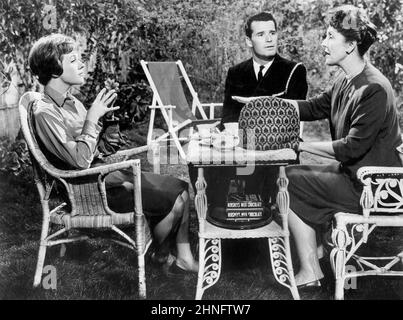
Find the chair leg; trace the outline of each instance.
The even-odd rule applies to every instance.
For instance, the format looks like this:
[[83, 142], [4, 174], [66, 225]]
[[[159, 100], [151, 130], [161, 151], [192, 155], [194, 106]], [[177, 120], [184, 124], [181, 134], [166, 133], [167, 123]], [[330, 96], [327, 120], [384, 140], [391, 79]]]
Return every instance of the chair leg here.
[[47, 246], [45, 245], [40, 245], [37, 262], [33, 285], [34, 287], [38, 287], [40, 285], [41, 281], [44, 263], [45, 258], [46, 254], [46, 250]]
[[145, 257], [144, 253], [142, 254], [138, 254], [138, 277], [139, 291], [139, 295], [140, 299], [146, 299], [146, 287], [145, 268]]
[[331, 251], [335, 250], [336, 251], [334, 255], [335, 263], [335, 282], [336, 280], [335, 287], [335, 300], [344, 300], [344, 295], [345, 273], [345, 250], [343, 250], [339, 248], [336, 248]]
[[345, 279], [343, 278], [338, 278], [340, 279], [336, 279], [335, 294], [335, 300], [344, 300], [344, 285]]
[[214, 285], [218, 280], [220, 276], [221, 268], [221, 239], [209, 239], [199, 238], [199, 267], [197, 287], [195, 299], [197, 300], [201, 300], [205, 290], [210, 287]]
[[290, 246], [289, 240], [289, 236], [285, 236], [285, 250], [287, 265], [288, 272], [290, 285], [290, 290], [294, 300], [300, 300], [300, 297], [296, 284], [292, 262]]
[[145, 266], [145, 261], [146, 245], [144, 242], [144, 227], [143, 223], [144, 223], [143, 216], [138, 216], [136, 215], [135, 219], [140, 219], [136, 223], [136, 242], [120, 229], [113, 225], [110, 228], [124, 238], [131, 244], [132, 248], [136, 251], [138, 264], [138, 277], [139, 295], [140, 299], [146, 299], [146, 289]]
[[48, 201], [44, 200], [42, 200], [43, 219], [42, 224], [41, 236], [40, 241], [40, 245], [38, 254], [38, 258], [36, 268], [33, 285], [34, 287], [38, 287], [40, 285], [41, 281], [44, 263], [46, 254], [47, 244], [46, 238], [47, 238], [49, 230], [50, 216], [49, 210]]
[[199, 238], [199, 264], [198, 277], [196, 293], [195, 300], [201, 300], [204, 292], [203, 285], [203, 279], [205, 263], [205, 239], [201, 238]]
[[335, 288], [335, 300], [343, 300], [344, 298], [345, 269], [346, 257], [346, 247], [348, 243], [348, 235], [347, 230], [342, 218], [338, 219], [336, 216], [337, 222], [337, 227], [333, 231], [332, 235], [332, 239], [334, 246], [331, 252], [330, 256], [332, 267], [335, 277], [336, 281]]
[[153, 108], [152, 107], [151, 112], [150, 119], [149, 128], [147, 136], [147, 144], [149, 145], [153, 139], [152, 135], [153, 133], [154, 126], [155, 114], [155, 109]]
[[292, 263], [289, 241], [289, 236], [281, 236], [277, 237], [271, 237], [268, 239], [270, 254], [271, 264], [274, 276], [277, 281], [282, 285], [290, 289], [292, 295], [294, 300], [299, 300], [300, 298], [298, 290], [296, 285]]

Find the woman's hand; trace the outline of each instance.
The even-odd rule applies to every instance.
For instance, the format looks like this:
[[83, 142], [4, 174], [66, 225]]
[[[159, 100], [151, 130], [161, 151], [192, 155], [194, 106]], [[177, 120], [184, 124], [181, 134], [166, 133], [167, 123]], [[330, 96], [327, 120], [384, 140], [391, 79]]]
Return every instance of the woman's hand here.
[[115, 90], [111, 90], [107, 92], [106, 91], [106, 87], [99, 92], [90, 109], [88, 110], [86, 119], [95, 123], [97, 123], [99, 119], [107, 113], [119, 109], [119, 107], [116, 107], [108, 108], [108, 104], [109, 105], [116, 99], [117, 95]]

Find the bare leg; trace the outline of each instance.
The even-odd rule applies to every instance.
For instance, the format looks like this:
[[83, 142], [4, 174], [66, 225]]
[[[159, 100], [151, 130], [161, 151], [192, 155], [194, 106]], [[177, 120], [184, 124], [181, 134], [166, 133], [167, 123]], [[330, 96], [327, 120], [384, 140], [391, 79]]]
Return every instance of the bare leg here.
[[315, 230], [304, 222], [290, 209], [288, 218], [289, 220], [289, 226], [294, 237], [300, 262], [301, 265], [299, 273], [295, 276], [296, 284], [298, 285], [302, 284], [323, 278], [323, 273], [320, 267], [317, 252], [317, 246]]
[[187, 191], [185, 191], [180, 195], [178, 196], [170, 213], [159, 223], [158, 223], [154, 229], [154, 237], [159, 246], [162, 246], [164, 241], [180, 220], [180, 224], [176, 238], [177, 256], [177, 264], [183, 269], [197, 272], [198, 268], [197, 262], [195, 261], [191, 252], [188, 236], [189, 220], [189, 203], [188, 201], [189, 197]]
[[183, 203], [183, 212], [182, 217], [176, 238], [177, 256], [177, 265], [186, 270], [198, 271], [198, 262], [194, 258], [191, 251], [189, 240], [189, 232], [188, 234], [189, 226], [189, 195], [187, 191], [184, 191], [181, 196]]

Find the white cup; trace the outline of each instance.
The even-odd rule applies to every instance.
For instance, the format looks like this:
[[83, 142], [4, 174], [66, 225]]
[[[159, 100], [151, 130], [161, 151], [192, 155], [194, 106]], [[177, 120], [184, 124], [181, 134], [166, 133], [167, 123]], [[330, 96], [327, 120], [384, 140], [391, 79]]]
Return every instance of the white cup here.
[[211, 124], [199, 124], [201, 125], [197, 125], [198, 133], [200, 138], [207, 138], [211, 137]]
[[227, 122], [229, 123], [224, 123], [225, 131], [230, 134], [236, 136], [238, 136], [239, 126], [238, 122]]

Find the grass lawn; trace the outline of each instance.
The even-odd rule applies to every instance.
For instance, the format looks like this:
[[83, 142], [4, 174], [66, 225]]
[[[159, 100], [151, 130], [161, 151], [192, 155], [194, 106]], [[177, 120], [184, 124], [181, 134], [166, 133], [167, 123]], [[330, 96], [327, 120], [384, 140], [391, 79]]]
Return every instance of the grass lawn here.
[[[136, 260], [135, 255], [129, 250], [105, 240], [93, 239], [88, 242], [68, 245], [66, 255], [60, 259], [58, 246], [48, 249], [45, 264], [55, 266], [57, 271], [57, 290], [33, 289], [32, 285], [38, 250], [42, 217], [36, 189], [31, 180], [0, 175], [0, 299], [138, 299], [137, 291]], [[269, 262], [268, 244], [264, 240], [223, 241], [223, 266], [219, 282], [205, 292], [203, 299], [214, 300], [232, 299], [237, 300], [269, 300], [292, 299], [290, 292], [275, 281]], [[150, 264], [149, 253], [146, 258], [147, 299], [194, 299], [197, 278], [195, 274], [167, 277], [158, 267]], [[346, 299], [403, 299], [403, 277], [366, 277], [357, 279], [357, 289], [346, 291]], [[394, 252], [403, 249], [403, 232], [401, 228], [377, 230], [365, 250], [372, 255], [390, 250]], [[326, 277], [322, 289], [300, 292], [302, 299], [322, 300], [333, 299], [333, 278], [327, 257], [322, 261]], [[189, 181], [186, 166], [163, 167], [163, 172]], [[192, 213], [190, 233], [192, 248], [197, 252], [197, 217], [192, 203]], [[320, 163], [318, 158], [303, 156], [302, 163]], [[143, 170], [150, 170], [148, 164], [143, 160]], [[295, 257], [295, 270], [298, 270], [298, 262]]]

